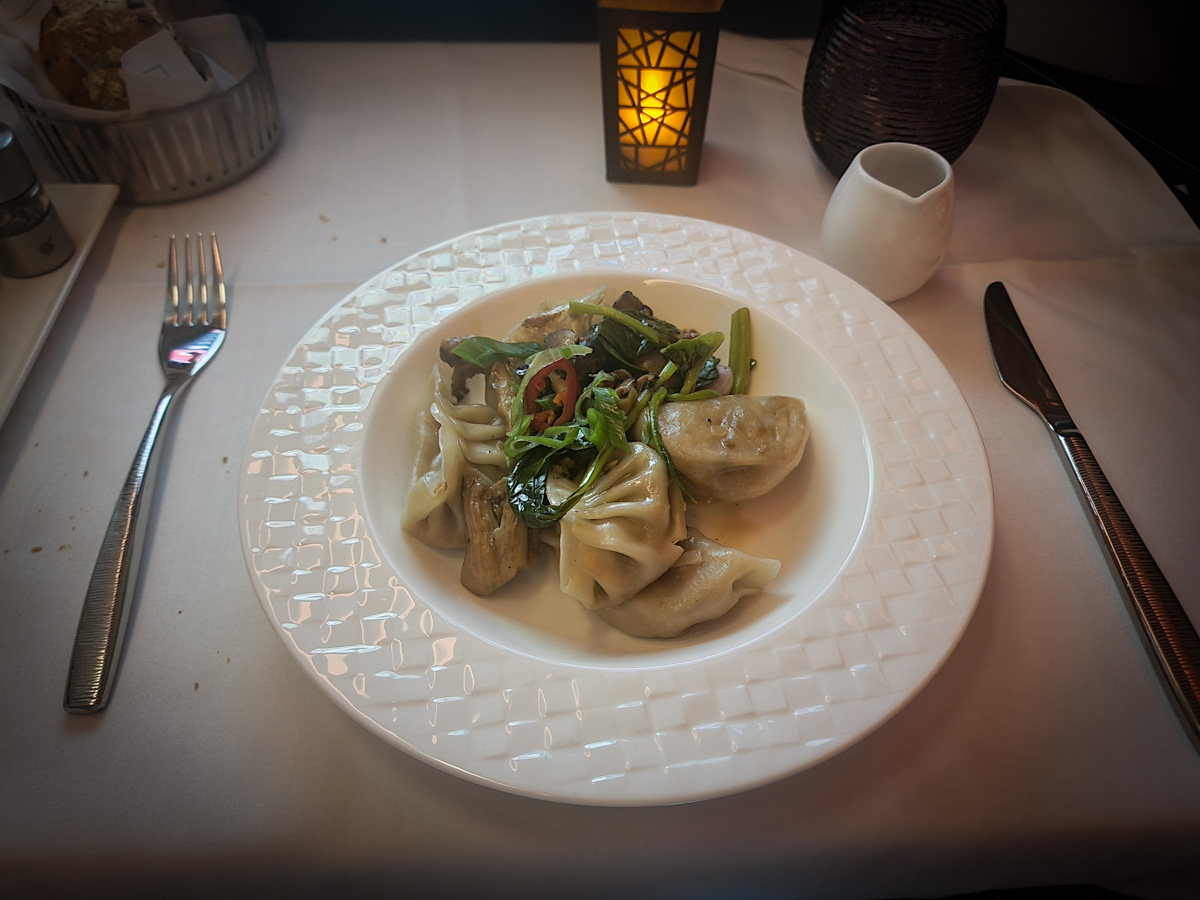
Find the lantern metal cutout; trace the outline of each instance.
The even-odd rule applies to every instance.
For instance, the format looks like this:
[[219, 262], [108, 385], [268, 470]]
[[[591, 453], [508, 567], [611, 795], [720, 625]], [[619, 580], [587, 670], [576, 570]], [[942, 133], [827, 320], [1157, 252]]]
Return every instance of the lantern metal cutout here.
[[718, 37], [721, 0], [689, 2], [682, 0], [601, 0], [598, 8], [607, 175], [608, 181], [684, 185], [695, 185], [699, 168]]

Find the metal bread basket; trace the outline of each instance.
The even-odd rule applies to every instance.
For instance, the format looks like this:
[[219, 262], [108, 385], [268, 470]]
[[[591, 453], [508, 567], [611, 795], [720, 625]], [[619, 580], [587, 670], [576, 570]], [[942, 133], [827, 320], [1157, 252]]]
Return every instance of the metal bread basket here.
[[243, 14], [237, 15], [255, 58], [251, 71], [223, 92], [174, 109], [110, 122], [77, 121], [46, 113], [8, 88], [3, 89], [23, 121], [66, 181], [81, 183], [111, 183], [120, 187], [119, 203], [152, 204], [189, 199], [218, 190], [247, 175], [271, 153], [280, 134], [280, 114], [268, 65], [264, 36], [257, 22]]

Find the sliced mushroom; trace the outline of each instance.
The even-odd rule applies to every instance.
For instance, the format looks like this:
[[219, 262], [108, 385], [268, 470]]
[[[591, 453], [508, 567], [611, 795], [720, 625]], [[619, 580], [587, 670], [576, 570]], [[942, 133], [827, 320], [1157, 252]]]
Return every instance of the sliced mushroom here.
[[471, 471], [464, 479], [463, 496], [468, 540], [460, 576], [461, 584], [477, 595], [488, 595], [507, 583], [523, 569], [536, 561], [539, 545], [537, 534], [520, 521], [508, 502], [506, 481], [501, 479], [492, 484], [479, 472]]

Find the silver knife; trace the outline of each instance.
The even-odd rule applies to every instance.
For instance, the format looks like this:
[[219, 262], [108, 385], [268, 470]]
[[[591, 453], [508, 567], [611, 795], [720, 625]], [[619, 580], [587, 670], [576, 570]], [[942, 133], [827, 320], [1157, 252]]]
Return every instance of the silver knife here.
[[1060, 450], [1072, 470], [1128, 600], [1130, 609], [1192, 741], [1200, 748], [1200, 637], [1120, 502], [1063, 403], [1019, 319], [1004, 285], [996, 281], [986, 288], [984, 305], [985, 319], [1000, 380], [1040, 415], [1056, 438]]

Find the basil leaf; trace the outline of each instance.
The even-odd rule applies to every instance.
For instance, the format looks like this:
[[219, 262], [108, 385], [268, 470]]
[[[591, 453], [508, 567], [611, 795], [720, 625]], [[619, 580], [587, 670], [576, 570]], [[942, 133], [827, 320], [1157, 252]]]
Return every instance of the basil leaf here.
[[569, 306], [570, 313], [580, 315], [584, 314], [600, 316], [603, 320], [614, 323], [638, 334], [645, 340], [658, 347], [669, 342], [678, 337], [678, 329], [674, 325], [649, 315], [618, 310], [611, 307], [580, 301], [572, 301]]
[[559, 519], [567, 510], [559, 512], [549, 502], [546, 495], [546, 484], [554, 454], [529, 452], [518, 458], [507, 478], [509, 504], [520, 520], [529, 527], [540, 528], [547, 527]]
[[575, 300], [570, 306], [572, 313], [587, 314], [601, 317], [594, 330], [594, 339], [620, 366], [642, 375], [646, 370], [636, 362], [647, 352], [664, 346], [678, 340], [680, 332], [672, 323], [657, 318], [647, 312], [624, 311], [605, 306]]
[[613, 448], [609, 447], [593, 457], [578, 486], [561, 504], [552, 504], [548, 499], [546, 491], [548, 476], [556, 467], [571, 460], [570, 450], [560, 450], [541, 453], [529, 452], [518, 458], [507, 479], [510, 505], [520, 520], [529, 527], [542, 528], [551, 526], [565, 515], [591, 487], [613, 454]]
[[481, 368], [488, 368], [494, 363], [503, 359], [516, 358], [524, 359], [541, 350], [541, 345], [536, 342], [507, 343], [483, 336], [471, 336], [460, 341], [449, 351], [454, 355]]

